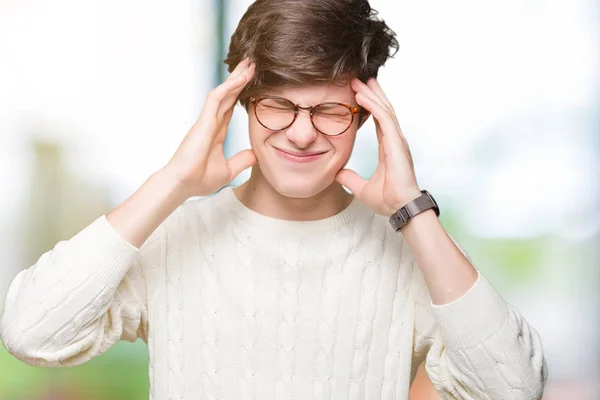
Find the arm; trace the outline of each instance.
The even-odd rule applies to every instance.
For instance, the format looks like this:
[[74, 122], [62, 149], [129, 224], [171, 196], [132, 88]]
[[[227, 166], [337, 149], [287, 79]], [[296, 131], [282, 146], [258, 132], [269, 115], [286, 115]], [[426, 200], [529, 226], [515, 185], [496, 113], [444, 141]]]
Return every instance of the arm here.
[[[536, 399], [541, 397], [547, 374], [540, 338], [537, 332], [531, 328], [514, 307], [504, 301], [484, 277], [472, 265], [464, 252], [455, 245], [438, 220], [432, 209], [417, 214], [401, 231], [415, 258], [415, 271], [422, 282], [415, 312], [415, 356], [411, 379], [425, 352], [427, 358], [426, 369], [437, 390], [446, 397], [468, 399]], [[357, 197], [377, 213], [388, 217], [422, 193], [416, 179], [411, 153], [393, 107], [375, 77], [371, 77], [366, 83], [357, 78], [351, 80], [357, 103], [374, 116], [379, 146], [378, 151], [379, 164], [368, 181], [351, 169], [342, 169], [336, 176], [336, 181], [350, 189]]]
[[161, 250], [161, 224], [189, 197], [207, 195], [229, 183], [243, 170], [255, 164], [256, 158], [252, 150], [243, 150], [227, 160], [222, 150], [222, 146], [237, 98], [254, 74], [255, 64], [249, 59], [244, 59], [235, 69], [225, 82], [209, 92], [200, 115], [167, 165], [153, 175], [127, 200], [107, 216], [99, 218], [69, 240], [60, 242], [51, 250], [40, 257], [36, 264], [18, 274], [9, 287], [3, 316], [0, 320], [0, 337], [9, 351], [18, 358], [31, 364], [53, 366], [79, 364], [103, 352], [120, 339], [133, 341], [138, 337], [146, 337], [148, 292], [143, 266], [156, 260]]
[[[537, 331], [529, 325], [517, 309], [503, 299], [481, 272], [475, 269], [477, 276], [473, 285], [459, 297], [445, 304], [436, 305], [432, 300], [429, 289], [420, 267], [415, 265], [414, 279], [418, 292], [416, 296], [413, 356], [413, 364], [415, 368], [424, 360], [427, 373], [434, 387], [443, 398], [503, 400], [540, 399], [547, 379], [547, 366], [540, 337]], [[470, 257], [448, 233], [451, 240], [470, 263]]]
[[[179, 199], [163, 175], [154, 174], [126, 202], [106, 217], [101, 216], [70, 239], [57, 243], [53, 249], [43, 254], [35, 264], [17, 275], [9, 287], [0, 324], [0, 338], [9, 352], [19, 359], [31, 365], [50, 366], [67, 366], [80, 364], [104, 352], [119, 340], [135, 341], [139, 337], [147, 341], [147, 290], [144, 268], [158, 260], [161, 249], [163, 226], [159, 226], [179, 203]], [[139, 249], [129, 241], [143, 244]]]

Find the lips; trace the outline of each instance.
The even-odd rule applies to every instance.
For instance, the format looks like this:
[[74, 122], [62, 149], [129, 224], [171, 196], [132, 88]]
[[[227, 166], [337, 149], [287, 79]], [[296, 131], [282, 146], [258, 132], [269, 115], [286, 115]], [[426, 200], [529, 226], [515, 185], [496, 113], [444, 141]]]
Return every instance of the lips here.
[[299, 163], [306, 163], [311, 162], [320, 158], [326, 152], [318, 152], [302, 153], [292, 152], [274, 147], [278, 155], [284, 159], [288, 161]]
[[326, 151], [319, 152], [303, 153], [299, 153], [292, 151], [275, 148], [280, 151], [296, 157], [307, 157], [322, 154], [326, 152]]

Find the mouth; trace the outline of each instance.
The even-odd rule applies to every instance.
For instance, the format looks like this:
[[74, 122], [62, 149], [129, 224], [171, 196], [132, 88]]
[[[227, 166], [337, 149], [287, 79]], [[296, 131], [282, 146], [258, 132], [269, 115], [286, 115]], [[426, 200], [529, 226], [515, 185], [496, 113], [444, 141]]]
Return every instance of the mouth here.
[[274, 147], [278, 155], [282, 158], [288, 161], [299, 163], [308, 163], [317, 160], [323, 156], [328, 151], [318, 152], [306, 153], [304, 154], [287, 152], [278, 148]]

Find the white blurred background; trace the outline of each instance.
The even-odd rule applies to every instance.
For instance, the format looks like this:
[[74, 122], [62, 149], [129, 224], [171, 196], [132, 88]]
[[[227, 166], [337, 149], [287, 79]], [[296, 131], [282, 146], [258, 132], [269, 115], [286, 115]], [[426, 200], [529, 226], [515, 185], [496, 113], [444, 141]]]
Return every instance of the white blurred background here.
[[[600, 55], [600, 9], [598, 1], [508, 0], [490, 3], [471, 0], [416, 2], [370, 0], [370, 4], [397, 34], [400, 50], [380, 71], [379, 80], [394, 106], [411, 149], [420, 186], [430, 191], [440, 203], [443, 226], [459, 239], [479, 267], [509, 301], [517, 306], [542, 336], [551, 376], [544, 399], [600, 399], [600, 277], [597, 271], [600, 259]], [[148, 176], [166, 163], [200, 112], [206, 93], [226, 76], [224, 58], [231, 34], [251, 1], [61, 0], [0, 0], [0, 296], [2, 300], [12, 278], [60, 240], [69, 238], [102, 213], [108, 213], [137, 189]], [[147, 398], [147, 350], [140, 342], [116, 346], [98, 360], [69, 371], [52, 371], [25, 366], [0, 349], [0, 399], [50, 398], [51, 393], [61, 393], [62, 398]], [[350, 166], [367, 178], [377, 163], [374, 127], [371, 120], [359, 133]], [[228, 134], [227, 155], [248, 147], [246, 112], [238, 105]], [[242, 183], [250, 174], [246, 170], [233, 183]]]

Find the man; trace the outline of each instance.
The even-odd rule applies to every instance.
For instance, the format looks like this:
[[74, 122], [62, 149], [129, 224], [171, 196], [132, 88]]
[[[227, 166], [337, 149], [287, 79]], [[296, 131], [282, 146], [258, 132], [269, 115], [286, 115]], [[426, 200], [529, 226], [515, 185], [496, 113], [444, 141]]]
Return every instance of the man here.
[[[168, 164], [155, 173], [124, 203], [40, 257], [36, 264], [17, 275], [9, 288], [0, 333], [9, 352], [32, 365], [64, 366], [80, 364], [106, 351], [119, 340], [144, 339], [149, 345], [151, 399], [406, 399], [417, 368], [423, 361], [431, 382], [442, 397], [462, 399], [540, 399], [548, 375], [540, 337], [513, 306], [504, 301], [437, 220], [438, 209], [432, 196], [418, 186], [410, 152], [393, 109], [375, 76], [397, 43], [392, 32], [365, 1], [327, 0], [259, 0], [249, 7], [233, 35], [226, 62], [232, 75], [209, 94], [199, 117]], [[379, 139], [379, 165], [368, 182], [346, 168], [358, 129], [372, 114]], [[226, 160], [222, 148], [233, 109], [238, 100], [248, 112], [251, 147]], [[236, 175], [252, 166], [251, 179], [238, 187], [226, 186]]]

